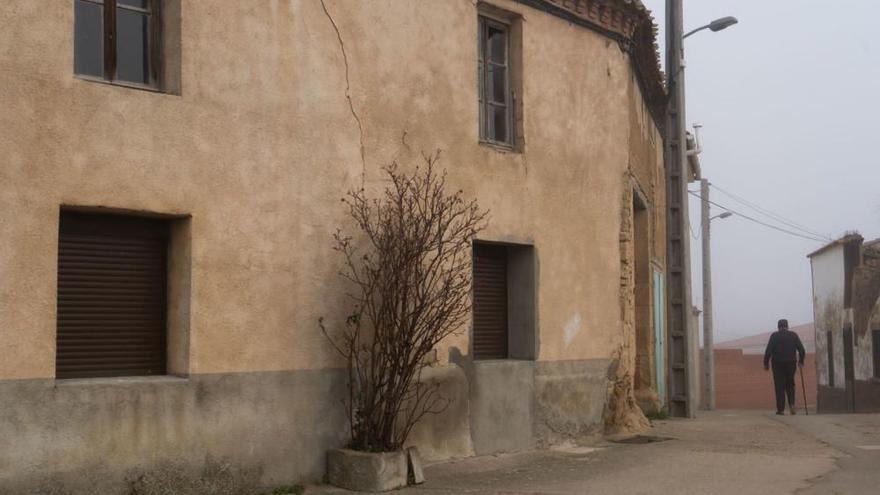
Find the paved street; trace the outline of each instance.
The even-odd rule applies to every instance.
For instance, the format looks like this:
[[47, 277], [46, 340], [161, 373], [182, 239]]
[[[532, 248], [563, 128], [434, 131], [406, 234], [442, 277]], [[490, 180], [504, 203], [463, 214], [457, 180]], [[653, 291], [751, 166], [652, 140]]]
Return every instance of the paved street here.
[[[596, 445], [466, 459], [432, 465], [425, 470], [429, 481], [424, 485], [395, 492], [402, 494], [444, 495], [461, 494], [711, 494], [715, 495], [752, 493], [845, 494], [875, 493], [880, 480], [880, 415], [835, 415], [780, 417], [762, 412], [723, 411], [701, 414], [699, 419], [658, 421], [647, 434], [670, 439], [648, 444], [623, 444], [603, 442]], [[337, 490], [311, 488], [307, 493], [333, 493]]]
[[835, 450], [837, 468], [830, 472], [812, 479], [810, 488], [798, 493], [814, 495], [878, 493], [880, 485], [880, 472], [877, 468], [880, 463], [880, 414], [861, 414], [859, 415], [825, 415], [805, 417], [785, 418], [785, 423], [803, 433], [819, 440]]

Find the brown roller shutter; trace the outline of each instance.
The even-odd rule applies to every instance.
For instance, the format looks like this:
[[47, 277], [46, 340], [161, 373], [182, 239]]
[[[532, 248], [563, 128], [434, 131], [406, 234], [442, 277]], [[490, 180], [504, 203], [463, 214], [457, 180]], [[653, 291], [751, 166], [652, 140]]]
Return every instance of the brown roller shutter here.
[[507, 252], [505, 247], [479, 244], [474, 245], [473, 275], [473, 354], [475, 359], [504, 359], [508, 357], [508, 305], [507, 282]]
[[73, 378], [144, 375], [166, 374], [166, 289], [168, 226], [163, 220], [62, 211], [59, 234], [56, 378]]

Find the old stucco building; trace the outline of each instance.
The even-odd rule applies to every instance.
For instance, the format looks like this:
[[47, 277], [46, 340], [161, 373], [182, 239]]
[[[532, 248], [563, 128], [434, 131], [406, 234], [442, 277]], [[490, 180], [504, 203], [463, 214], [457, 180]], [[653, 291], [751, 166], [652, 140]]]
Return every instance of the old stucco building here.
[[[346, 219], [338, 200], [346, 190], [363, 185], [372, 192], [383, 188], [380, 167], [393, 161], [410, 168], [438, 148], [451, 183], [491, 211], [489, 228], [475, 242], [475, 251], [500, 263], [509, 316], [496, 329], [470, 325], [440, 348], [431, 376], [454, 401], [452, 408], [423, 424], [411, 439], [430, 460], [543, 446], [645, 421], [636, 405], [655, 410], [665, 404], [665, 204], [662, 141], [658, 126], [665, 100], [650, 15], [637, 0], [374, 0], [269, 0], [236, 2], [167, 0], [0, 1], [0, 157], [0, 493], [124, 493], [130, 485], [168, 479], [182, 487], [239, 493], [251, 487], [322, 478], [325, 449], [346, 443], [341, 364], [317, 327], [319, 316], [338, 321], [345, 316], [344, 291], [331, 235]], [[475, 345], [474, 334], [503, 331], [504, 340]]]
[[815, 323], [816, 370], [818, 387], [817, 406], [819, 412], [880, 412], [880, 239], [866, 243], [861, 235], [854, 233], [840, 238], [809, 255], [812, 270], [813, 300]]

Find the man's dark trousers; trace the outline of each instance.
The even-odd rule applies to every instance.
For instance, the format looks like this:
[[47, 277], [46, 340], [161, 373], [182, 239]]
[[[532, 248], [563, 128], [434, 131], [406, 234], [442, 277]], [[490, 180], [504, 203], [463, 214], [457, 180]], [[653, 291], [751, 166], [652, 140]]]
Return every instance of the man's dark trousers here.
[[774, 380], [777, 412], [784, 412], [785, 408], [785, 398], [787, 396], [790, 407], [794, 409], [795, 401], [795, 376], [797, 365], [797, 361], [785, 362], [780, 362], [772, 361], [772, 367]]

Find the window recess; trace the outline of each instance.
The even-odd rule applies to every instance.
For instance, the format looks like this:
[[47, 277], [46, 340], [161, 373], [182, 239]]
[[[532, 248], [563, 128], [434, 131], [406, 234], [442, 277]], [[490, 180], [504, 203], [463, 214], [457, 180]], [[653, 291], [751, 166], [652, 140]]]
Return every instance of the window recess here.
[[156, 90], [160, 89], [162, 54], [162, 0], [74, 0], [74, 7], [74, 73], [81, 77], [110, 83]]
[[60, 219], [58, 256], [56, 378], [76, 378], [163, 375], [167, 372], [167, 283], [169, 232], [169, 222], [161, 219], [62, 211]]

